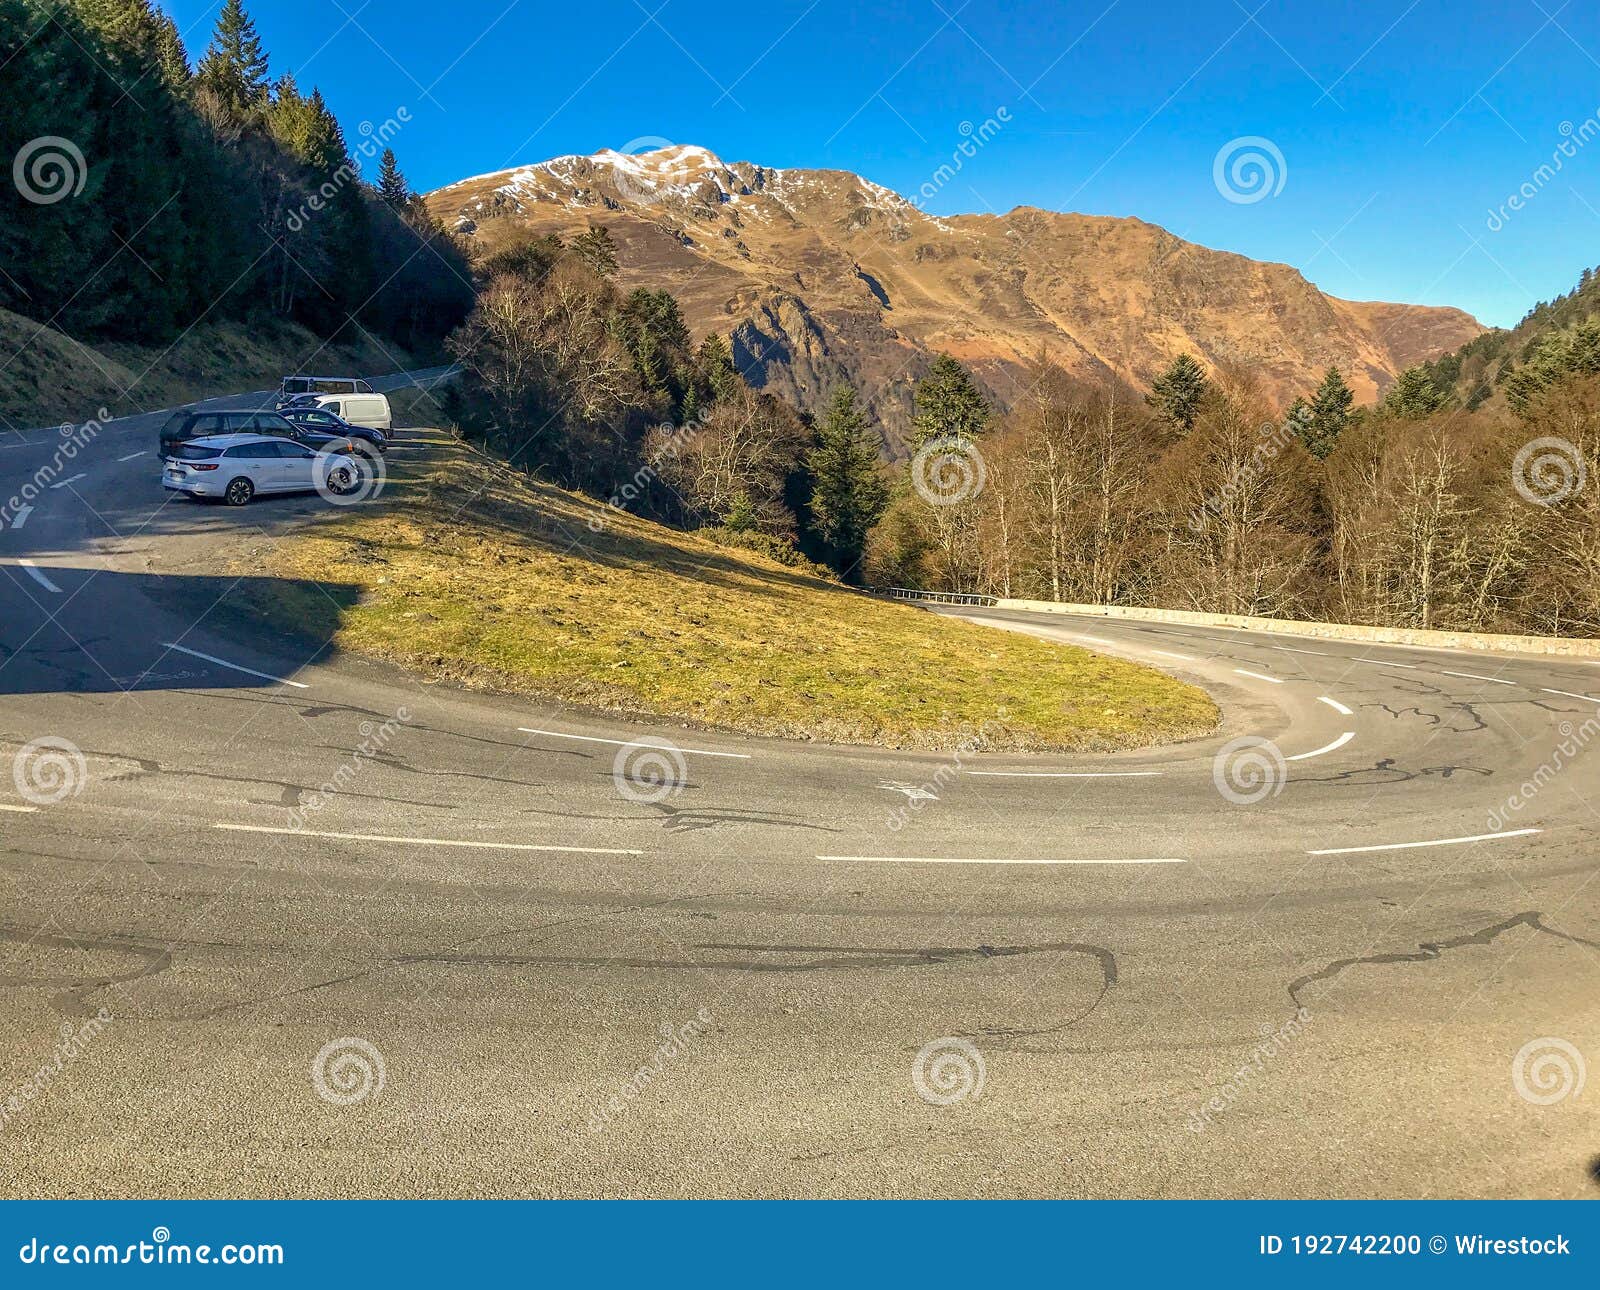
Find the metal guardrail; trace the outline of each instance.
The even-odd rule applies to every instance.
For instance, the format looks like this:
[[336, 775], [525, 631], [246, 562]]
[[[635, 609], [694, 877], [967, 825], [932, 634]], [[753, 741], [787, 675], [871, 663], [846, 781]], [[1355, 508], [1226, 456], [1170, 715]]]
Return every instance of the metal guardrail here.
[[887, 592], [890, 598], [901, 600], [943, 604], [987, 606], [991, 607], [997, 604], [998, 597], [973, 593], [965, 593], [930, 591], [892, 587]]

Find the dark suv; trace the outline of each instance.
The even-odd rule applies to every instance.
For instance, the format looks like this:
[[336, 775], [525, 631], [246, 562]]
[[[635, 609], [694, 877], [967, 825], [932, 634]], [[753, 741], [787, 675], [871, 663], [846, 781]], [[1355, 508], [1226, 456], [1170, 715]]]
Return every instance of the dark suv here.
[[309, 427], [296, 425], [275, 412], [258, 410], [224, 411], [187, 410], [174, 413], [161, 428], [159, 435], [159, 455], [164, 458], [170, 457], [177, 446], [196, 439], [223, 434], [251, 434], [272, 435], [294, 440], [316, 451], [353, 452], [355, 446], [347, 436], [322, 433]]

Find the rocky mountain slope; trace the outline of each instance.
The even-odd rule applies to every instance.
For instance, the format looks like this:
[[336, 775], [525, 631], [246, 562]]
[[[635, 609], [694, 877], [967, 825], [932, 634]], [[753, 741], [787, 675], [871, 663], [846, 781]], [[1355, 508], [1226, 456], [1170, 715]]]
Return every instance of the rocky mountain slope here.
[[462, 180], [427, 196], [433, 213], [489, 251], [526, 231], [570, 234], [605, 223], [619, 244], [623, 284], [668, 288], [677, 296], [694, 331], [726, 333], [747, 376], [813, 408], [834, 381], [850, 378], [895, 436], [907, 421], [911, 389], [936, 351], [946, 350], [969, 364], [1004, 406], [1021, 390], [1027, 361], [1043, 348], [1085, 377], [1116, 375], [1143, 387], [1176, 353], [1190, 351], [1210, 366], [1236, 362], [1256, 370], [1283, 402], [1311, 390], [1329, 364], [1341, 368], [1360, 399], [1371, 400], [1403, 368], [1455, 348], [1484, 331], [1470, 315], [1454, 309], [1342, 300], [1322, 293], [1293, 268], [1200, 247], [1145, 221], [1017, 208], [1003, 215], [932, 216], [895, 193], [849, 172], [725, 163], [702, 148], [678, 146], [637, 154], [604, 151]]

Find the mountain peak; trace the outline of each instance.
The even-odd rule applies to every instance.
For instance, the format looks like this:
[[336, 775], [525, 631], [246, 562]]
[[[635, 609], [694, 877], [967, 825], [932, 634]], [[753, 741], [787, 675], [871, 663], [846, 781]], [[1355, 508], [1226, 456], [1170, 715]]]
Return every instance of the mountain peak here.
[[939, 350], [965, 361], [1002, 406], [1027, 383], [1028, 364], [1043, 350], [1079, 376], [1147, 383], [1179, 353], [1188, 352], [1211, 368], [1235, 364], [1252, 367], [1282, 404], [1312, 391], [1328, 367], [1337, 367], [1361, 399], [1374, 399], [1403, 368], [1453, 349], [1484, 330], [1461, 310], [1344, 301], [1324, 294], [1294, 269], [1198, 246], [1144, 221], [1019, 207], [1004, 215], [932, 216], [914, 202], [853, 172], [726, 162], [704, 147], [650, 140], [661, 146], [562, 157], [449, 185], [426, 198], [435, 215], [489, 251], [528, 232], [569, 236], [603, 222], [618, 242], [623, 283], [672, 290], [693, 330], [730, 335], [736, 359], [749, 378], [814, 409], [841, 380], [853, 383], [894, 434], [909, 426], [909, 386]]

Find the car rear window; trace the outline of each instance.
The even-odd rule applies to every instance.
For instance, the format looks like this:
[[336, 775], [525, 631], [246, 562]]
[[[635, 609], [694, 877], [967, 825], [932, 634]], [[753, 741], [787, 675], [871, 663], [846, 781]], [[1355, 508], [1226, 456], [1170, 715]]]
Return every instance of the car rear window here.
[[180, 444], [172, 454], [180, 460], [204, 460], [218, 458], [221, 454], [219, 449], [192, 444]]
[[293, 428], [287, 420], [281, 416], [273, 413], [260, 413], [251, 418], [248, 429], [249, 433], [280, 435], [289, 435], [293, 433]]

